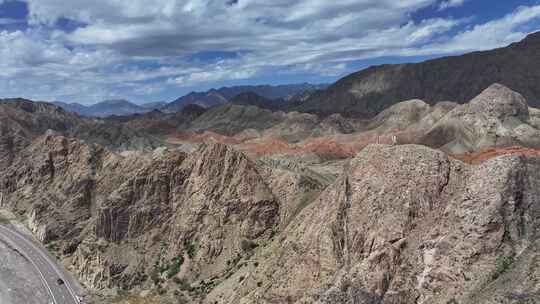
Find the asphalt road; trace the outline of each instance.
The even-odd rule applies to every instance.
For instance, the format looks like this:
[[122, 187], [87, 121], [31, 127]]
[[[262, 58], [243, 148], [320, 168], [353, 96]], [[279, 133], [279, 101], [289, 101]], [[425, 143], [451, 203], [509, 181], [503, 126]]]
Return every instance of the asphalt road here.
[[[0, 224], [0, 237], [11, 244], [30, 261], [40, 276], [42, 282], [49, 293], [50, 297], [55, 304], [79, 304], [79, 301], [72, 285], [71, 280], [49, 255], [46, 249], [12, 227]], [[57, 281], [60, 277], [65, 283], [59, 285]]]

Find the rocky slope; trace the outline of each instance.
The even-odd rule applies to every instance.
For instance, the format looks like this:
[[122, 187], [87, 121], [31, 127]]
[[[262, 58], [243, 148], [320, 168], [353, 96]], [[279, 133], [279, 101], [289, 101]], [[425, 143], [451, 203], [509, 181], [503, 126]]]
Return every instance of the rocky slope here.
[[74, 113], [67, 112], [60, 108], [51, 104], [20, 99], [0, 101], [0, 163], [10, 161], [18, 151], [30, 144], [30, 142], [50, 129], [61, 133], [67, 136], [80, 138], [90, 143], [97, 143], [114, 151], [137, 150], [142, 151], [152, 149], [163, 144], [154, 138], [122, 124], [109, 123], [99, 120], [84, 118]]
[[[188, 130], [199, 134], [176, 136], [181, 141], [204, 141], [204, 137], [230, 144], [237, 145], [239, 149], [258, 156], [280, 153], [294, 154], [314, 152], [324, 160], [332, 159], [333, 154], [337, 159], [350, 157], [370, 143], [420, 144], [439, 149], [454, 155], [484, 150], [491, 147], [496, 148], [519, 146], [536, 149], [540, 147], [539, 110], [528, 106], [529, 102], [520, 94], [500, 84], [493, 84], [463, 106], [453, 102], [441, 102], [431, 105], [419, 99], [400, 102], [386, 109], [371, 119], [364, 120], [347, 118], [337, 113], [326, 117], [306, 113], [273, 111], [253, 106], [231, 104], [214, 108], [192, 121]], [[214, 132], [212, 136], [205, 136], [209, 131]]]
[[364, 118], [371, 118], [390, 106], [400, 101], [412, 99], [421, 99], [430, 104], [447, 100], [462, 103], [467, 102], [491, 84], [500, 83], [522, 94], [530, 101], [532, 106], [540, 107], [540, 89], [537, 84], [540, 80], [540, 74], [534, 64], [540, 62], [540, 33], [533, 33], [522, 41], [500, 49], [432, 60], [415, 64], [384, 65], [371, 67], [348, 76], [340, 80], [324, 91], [315, 94], [302, 103], [293, 105], [292, 110], [315, 113], [326, 115], [337, 113]]
[[[13, 100], [0, 103], [0, 194], [3, 206], [26, 218], [25, 223], [91, 291], [100, 294], [122, 290], [133, 296], [144, 294], [158, 303], [444, 303], [535, 303], [540, 301], [540, 256], [538, 252], [540, 227], [539, 109], [530, 108], [525, 97], [500, 84], [493, 84], [467, 103], [440, 102], [433, 105], [421, 100], [408, 100], [389, 107], [371, 119], [352, 119], [338, 114], [323, 116], [308, 113], [273, 111], [250, 105], [228, 104], [207, 110], [192, 106], [174, 114], [158, 112], [104, 119], [87, 119], [45, 103]], [[173, 132], [178, 140], [194, 141], [190, 149], [156, 148], [150, 133], [161, 136]], [[131, 147], [138, 153], [120, 153]]]
[[188, 105], [178, 112], [174, 113], [164, 113], [158, 110], [154, 110], [150, 112], [142, 114], [137, 114], [125, 116], [110, 116], [104, 120], [114, 124], [122, 124], [131, 129], [157, 136], [164, 136], [173, 133], [183, 131], [189, 128], [194, 120], [206, 112], [206, 109], [196, 105]]
[[[512, 155], [495, 157], [478, 165], [470, 165], [450, 157], [444, 152], [417, 145], [369, 145], [346, 164], [338, 177], [283, 158], [260, 159], [256, 164], [232, 147], [221, 144], [205, 144], [190, 154], [161, 148], [147, 154], [120, 156], [102, 147], [48, 131], [22, 148], [0, 171], [0, 189], [5, 207], [25, 216], [28, 225], [39, 239], [50, 247], [87, 287], [96, 291], [119, 288], [135, 293], [148, 289], [164, 303], [183, 301], [209, 303], [476, 303], [538, 301], [540, 266], [537, 248], [540, 229], [540, 174], [540, 161], [534, 156]], [[504, 99], [505, 111], [519, 118], [526, 109], [518, 96], [496, 85], [482, 96], [489, 96], [493, 89], [507, 92]], [[435, 117], [434, 111], [416, 101], [405, 104], [407, 108], [420, 109], [424, 117]], [[409, 114], [403, 115], [416, 123], [424, 120]], [[400, 125], [402, 120], [388, 119], [390, 125]]]
[[269, 99], [256, 94], [252, 92], [246, 92], [238, 95], [232, 98], [229, 102], [232, 104], [248, 106], [254, 106], [258, 107], [262, 109], [277, 110], [286, 106], [287, 105], [287, 101], [281, 98], [279, 99]]
[[111, 153], [97, 145], [88, 145], [78, 140], [66, 138], [49, 131], [43, 136], [37, 138], [17, 155], [9, 166], [2, 169], [0, 176], [0, 190], [4, 199], [4, 206], [27, 216], [27, 224], [41, 241], [49, 245], [78, 276], [87, 287], [96, 289], [121, 287], [125, 289], [142, 288], [172, 291], [179, 283], [198, 286], [184, 290], [185, 298], [197, 298], [238, 266], [239, 261], [268, 240], [276, 233], [279, 222], [279, 204], [254, 165], [240, 153], [224, 145], [206, 145], [190, 155], [161, 149], [151, 154], [124, 157]]
[[523, 96], [499, 84], [494, 84], [466, 104], [455, 107], [438, 121], [419, 141], [423, 144], [457, 154], [481, 150], [489, 147], [518, 145], [540, 148], [540, 131], [531, 123], [528, 104]]
[[539, 300], [540, 287], [537, 282], [540, 266], [537, 262], [540, 257], [535, 251], [538, 241], [540, 208], [538, 204], [539, 163], [537, 158], [513, 156], [495, 158], [479, 166], [470, 166], [450, 158], [443, 153], [420, 146], [391, 146], [375, 145], [367, 148], [354, 158], [341, 177], [310, 204], [280, 233], [277, 240], [257, 253], [253, 258], [255, 262], [212, 290], [205, 303], [327, 303], [489, 303], [496, 299], [509, 304], [520, 300], [532, 303]]
[[314, 137], [329, 136], [340, 134], [347, 134], [352, 133], [359, 128], [360, 124], [356, 121], [345, 118], [338, 114], [323, 118], [313, 114], [294, 112], [286, 112], [264, 108], [256, 105], [248, 104], [239, 104], [233, 103], [210, 109], [189, 124], [187, 131], [197, 132], [210, 131], [216, 132], [228, 136], [245, 137], [249, 133], [255, 135], [246, 137], [279, 138], [291, 142], [297, 142], [303, 139]]
[[193, 121], [190, 125], [188, 131], [199, 132], [208, 130], [231, 136], [236, 134], [244, 130], [249, 129], [263, 130], [272, 127], [285, 117], [285, 113], [281, 112], [274, 112], [270, 110], [264, 109], [254, 106], [248, 106], [232, 104], [228, 104], [210, 109]]
[[80, 115], [92, 117], [105, 117], [113, 115], [117, 115], [122, 116], [149, 112], [164, 105], [160, 103], [151, 103], [144, 105], [138, 105], [126, 100], [107, 100], [88, 106], [86, 106], [76, 103], [53, 102], [53, 104], [62, 108], [68, 111], [76, 113]]

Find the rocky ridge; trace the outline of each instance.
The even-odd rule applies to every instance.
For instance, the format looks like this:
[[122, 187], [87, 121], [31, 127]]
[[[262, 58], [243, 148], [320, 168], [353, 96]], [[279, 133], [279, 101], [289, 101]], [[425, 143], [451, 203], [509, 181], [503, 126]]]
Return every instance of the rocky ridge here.
[[420, 99], [431, 105], [441, 101], [453, 101], [461, 104], [469, 101], [493, 83], [500, 83], [522, 94], [535, 107], [540, 107], [540, 90], [537, 84], [540, 79], [540, 75], [534, 64], [540, 62], [540, 32], [530, 34], [522, 41], [499, 49], [431, 60], [419, 63], [374, 66], [347, 76], [341, 79], [327, 89], [312, 95], [304, 102], [292, 105], [290, 110], [326, 115], [337, 113], [366, 119], [372, 118], [387, 108], [403, 100]]
[[65, 111], [61, 108], [44, 102], [34, 102], [22, 99], [13, 99], [0, 101], [0, 162], [8, 162], [21, 149], [30, 144], [32, 140], [42, 135], [48, 130], [53, 130], [69, 137], [75, 137], [90, 143], [99, 144], [113, 151], [119, 152], [129, 150], [148, 151], [164, 144], [159, 140], [147, 134], [131, 128], [123, 124], [106, 122], [101, 120], [81, 117], [77, 114]]
[[[450, 158], [441, 152], [415, 145], [397, 146], [372, 145], [368, 147], [353, 159], [342, 176], [294, 219], [272, 244], [255, 256], [259, 266], [246, 269], [213, 290], [205, 303], [361, 303], [492, 303], [493, 298], [502, 299], [504, 303], [514, 303], [513, 298], [537, 302], [539, 288], [535, 280], [540, 269], [534, 261], [540, 257], [533, 252], [538, 240], [538, 159], [517, 156], [499, 157], [478, 166], [470, 166]], [[511, 282], [503, 276], [519, 276], [521, 280]], [[246, 278], [239, 284], [234, 284], [241, 276]], [[496, 290], [502, 288], [495, 294], [489, 294], [488, 290]], [[509, 269], [528, 269], [521, 272]]]

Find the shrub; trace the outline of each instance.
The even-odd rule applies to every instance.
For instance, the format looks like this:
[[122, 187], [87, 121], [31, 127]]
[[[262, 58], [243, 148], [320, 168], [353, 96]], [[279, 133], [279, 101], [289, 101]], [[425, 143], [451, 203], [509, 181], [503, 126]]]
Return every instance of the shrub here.
[[192, 289], [191, 285], [184, 279], [180, 279], [178, 283], [176, 284], [179, 284], [180, 291], [181, 290], [191, 291]]
[[168, 270], [167, 274], [167, 278], [171, 278], [178, 274], [180, 270], [180, 268], [184, 261], [184, 257], [180, 256], [173, 259], [171, 264]]
[[507, 271], [514, 262], [514, 258], [511, 256], [507, 256], [509, 257], [501, 257], [497, 258], [496, 264], [496, 268], [491, 275], [491, 280], [493, 281], [497, 279], [501, 275]]
[[253, 250], [259, 246], [255, 243], [255, 242], [247, 240], [245, 240], [245, 239], [241, 241], [241, 248], [244, 252], [248, 252]]
[[196, 246], [190, 240], [186, 240], [184, 243], [184, 248], [190, 259], [193, 259], [195, 255], [196, 251]]
[[150, 273], [150, 277], [154, 284], [158, 285], [161, 281], [159, 268], [155, 267], [154, 267]]

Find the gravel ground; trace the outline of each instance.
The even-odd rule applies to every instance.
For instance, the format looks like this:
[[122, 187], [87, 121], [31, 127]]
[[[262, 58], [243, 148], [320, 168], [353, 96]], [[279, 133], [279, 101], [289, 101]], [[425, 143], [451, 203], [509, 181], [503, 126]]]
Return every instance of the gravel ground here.
[[24, 258], [8, 244], [0, 240], [0, 303], [5, 304], [49, 304], [50, 302], [47, 291], [42, 284], [38, 273], [34, 269], [31, 263]]

